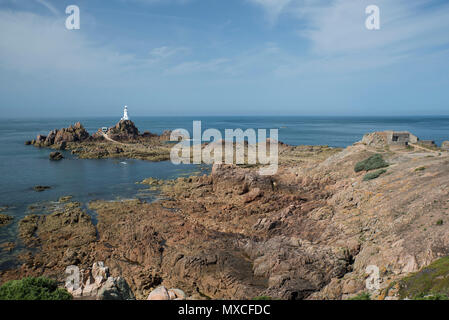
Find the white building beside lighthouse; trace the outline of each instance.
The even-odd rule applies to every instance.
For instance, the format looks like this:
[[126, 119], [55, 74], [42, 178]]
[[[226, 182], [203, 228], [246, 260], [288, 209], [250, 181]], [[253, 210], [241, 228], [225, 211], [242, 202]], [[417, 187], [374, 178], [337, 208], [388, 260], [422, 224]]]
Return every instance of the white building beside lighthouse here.
[[124, 107], [124, 112], [123, 116], [121, 120], [123, 121], [125, 120], [129, 120], [128, 111], [127, 106]]

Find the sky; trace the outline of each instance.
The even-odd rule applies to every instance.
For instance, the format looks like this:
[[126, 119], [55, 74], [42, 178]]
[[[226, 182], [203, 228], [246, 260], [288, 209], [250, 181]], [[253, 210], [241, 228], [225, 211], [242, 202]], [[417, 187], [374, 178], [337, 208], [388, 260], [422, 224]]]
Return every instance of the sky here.
[[[176, 116], [217, 115], [322, 115], [353, 116], [449, 115], [449, 1], [443, 0], [96, 0], [0, 0], [0, 117], [63, 117], [120, 116], [124, 105], [128, 105], [131, 116], [172, 115]], [[80, 8], [80, 30], [69, 30], [65, 28], [66, 8], [71, 4]], [[380, 8], [380, 30], [368, 30], [364, 24], [369, 15], [364, 11], [371, 4]]]

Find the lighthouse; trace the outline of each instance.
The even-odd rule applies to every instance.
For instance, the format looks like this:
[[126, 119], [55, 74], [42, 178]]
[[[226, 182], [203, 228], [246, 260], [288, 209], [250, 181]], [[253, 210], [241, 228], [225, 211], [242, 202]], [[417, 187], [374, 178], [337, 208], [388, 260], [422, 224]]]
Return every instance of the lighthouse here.
[[125, 120], [129, 120], [128, 114], [128, 110], [126, 105], [124, 108], [124, 111], [123, 116], [121, 120], [123, 121]]

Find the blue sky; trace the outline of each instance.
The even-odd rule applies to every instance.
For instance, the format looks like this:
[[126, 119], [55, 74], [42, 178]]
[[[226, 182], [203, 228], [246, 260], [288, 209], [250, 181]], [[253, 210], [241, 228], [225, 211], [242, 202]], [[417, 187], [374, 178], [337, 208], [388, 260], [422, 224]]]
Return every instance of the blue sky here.
[[[123, 105], [128, 104], [131, 115], [430, 115], [449, 115], [449, 1], [440, 0], [171, 0], [0, 0], [0, 104], [3, 117], [44, 117], [113, 116], [121, 113]], [[69, 31], [65, 27], [65, 7], [74, 4], [80, 7], [82, 29]], [[365, 7], [372, 4], [380, 7], [381, 29], [376, 32], [365, 29]]]

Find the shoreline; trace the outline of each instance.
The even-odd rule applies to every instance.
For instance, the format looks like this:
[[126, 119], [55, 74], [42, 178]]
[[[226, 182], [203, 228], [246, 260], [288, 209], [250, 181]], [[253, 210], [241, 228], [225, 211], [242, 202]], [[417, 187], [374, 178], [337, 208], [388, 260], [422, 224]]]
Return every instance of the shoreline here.
[[[342, 150], [325, 147], [281, 145], [279, 172], [272, 176], [260, 176], [253, 166], [214, 165], [210, 174], [170, 180], [147, 178], [149, 190], [160, 192], [162, 198], [149, 204], [138, 200], [120, 201], [94, 201], [85, 205], [97, 213], [98, 222], [96, 226], [80, 206], [70, 201], [64, 204], [64, 208], [51, 212], [46, 216], [30, 216], [19, 222], [22, 238], [30, 248], [38, 244], [39, 250], [21, 256], [23, 264], [17, 269], [0, 272], [2, 281], [30, 275], [45, 275], [62, 281], [68, 263], [89, 271], [94, 262], [103, 261], [113, 276], [124, 278], [137, 299], [144, 299], [160, 285], [183, 290], [190, 299], [252, 299], [262, 296], [274, 299], [347, 299], [365, 293], [365, 268], [369, 265], [379, 266], [383, 281], [380, 290], [370, 292], [371, 297], [377, 299], [399, 299], [403, 293], [393, 288], [393, 283], [404, 281], [405, 277], [437, 260], [449, 246], [444, 199], [448, 197], [447, 191], [437, 187], [449, 183], [449, 174], [446, 169], [449, 156], [447, 152], [383, 144], [379, 135], [371, 134], [359, 142]], [[380, 155], [385, 164], [376, 178], [370, 176], [378, 169], [353, 169], [373, 155]], [[429, 202], [434, 204], [424, 209]]]

